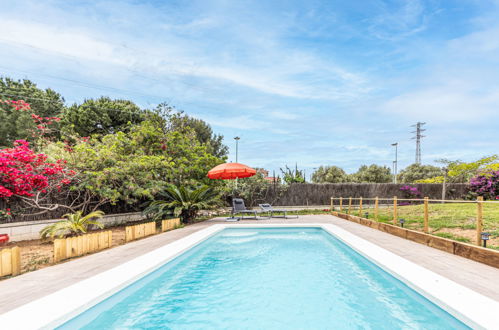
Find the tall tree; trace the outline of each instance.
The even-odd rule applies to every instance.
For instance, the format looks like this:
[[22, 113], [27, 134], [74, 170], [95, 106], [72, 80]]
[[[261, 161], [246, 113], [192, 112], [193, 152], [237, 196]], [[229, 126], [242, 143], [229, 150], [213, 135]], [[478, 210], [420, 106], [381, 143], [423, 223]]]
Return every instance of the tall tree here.
[[[0, 102], [0, 147], [4, 147], [11, 146], [15, 140], [19, 140], [34, 141], [38, 136], [33, 133], [39, 123], [35, 121], [33, 115], [43, 118], [50, 118], [59, 117], [63, 111], [64, 107], [64, 100], [60, 94], [50, 89], [41, 90], [37, 85], [29, 80], [14, 80], [10, 78], [0, 77], [0, 100], [7, 101], [15, 101], [22, 100], [29, 104], [29, 109], [25, 109], [21, 111], [17, 111], [7, 104]], [[58, 130], [55, 124], [49, 136], [58, 136]]]
[[305, 183], [305, 177], [303, 171], [299, 170], [298, 169], [297, 165], [296, 165], [294, 170], [290, 169], [286, 164], [284, 171], [282, 168], [280, 169], [283, 175], [283, 180], [286, 184], [299, 183]]
[[102, 97], [98, 99], [90, 99], [86, 100], [80, 105], [74, 104], [65, 110], [61, 121], [61, 125], [63, 133], [69, 135], [77, 135], [81, 137], [87, 137], [95, 134], [102, 135], [111, 134], [119, 132], [128, 132], [133, 125], [142, 122], [145, 118], [145, 113], [141, 108], [131, 101], [127, 100], [114, 100], [107, 97]]
[[445, 181], [447, 182], [460, 183], [468, 183], [471, 178], [481, 173], [482, 172], [495, 171], [499, 170], [499, 159], [498, 155], [493, 155], [484, 157], [472, 162], [464, 162], [457, 160], [440, 159], [436, 162], [443, 164], [444, 168], [439, 175], [430, 178], [419, 180], [416, 182], [425, 183], [441, 183]]
[[207, 145], [209, 152], [216, 157], [221, 158], [227, 156], [228, 151], [228, 147], [223, 144], [223, 136], [218, 134], [214, 134], [212, 129], [209, 124], [204, 121], [200, 119], [194, 118], [187, 115], [184, 115], [178, 118], [178, 124], [187, 126], [193, 129], [199, 142], [203, 144]]
[[381, 166], [374, 164], [368, 166], [366, 165], [362, 165], [357, 172], [351, 175], [351, 181], [361, 183], [388, 183], [392, 181], [392, 176], [391, 172], [389, 168], [385, 166]]
[[312, 175], [312, 182], [317, 183], [341, 183], [348, 182], [349, 178], [347, 174], [344, 170], [339, 167], [335, 166], [320, 166]]
[[129, 133], [119, 132], [102, 136], [97, 139], [79, 139], [76, 144], [69, 147], [60, 141], [46, 147], [45, 153], [52, 158], [60, 158], [66, 160], [69, 167], [79, 173], [79, 180], [72, 189], [87, 192], [94, 198], [98, 195], [98, 202], [93, 208], [99, 205], [121, 201], [132, 204], [145, 200], [151, 200], [169, 184], [191, 188], [195, 188], [201, 184], [205, 184], [213, 187], [222, 186], [221, 180], [211, 180], [205, 176], [208, 170], [224, 161], [207, 152], [207, 147], [198, 142], [192, 129], [188, 129], [181, 131], [176, 130], [165, 133], [162, 127], [151, 121], [145, 121], [132, 127]]
[[404, 183], [413, 183], [417, 181], [431, 178], [442, 175], [442, 169], [436, 166], [428, 165], [415, 164], [416, 163], [408, 166], [399, 173], [398, 178], [399, 182]]
[[200, 119], [194, 118], [178, 110], [166, 103], [161, 103], [153, 110], [147, 112], [147, 119], [158, 123], [158, 125], [162, 126], [165, 132], [176, 130], [181, 130], [190, 129], [194, 130], [197, 140], [202, 144], [206, 145], [210, 153], [217, 158], [225, 158], [228, 153], [228, 147], [223, 144], [223, 135], [215, 134], [209, 124]]

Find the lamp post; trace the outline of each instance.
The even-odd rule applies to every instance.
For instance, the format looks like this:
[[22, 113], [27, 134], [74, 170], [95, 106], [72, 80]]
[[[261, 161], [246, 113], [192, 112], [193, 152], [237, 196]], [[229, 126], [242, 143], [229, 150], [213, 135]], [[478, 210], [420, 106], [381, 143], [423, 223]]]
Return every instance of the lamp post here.
[[[236, 140], [236, 163], [238, 163], [238, 142], [240, 139], [239, 135], [238, 137], [237, 135], [236, 137], [234, 137], [235, 142]], [[235, 183], [235, 188], [237, 191], [238, 183], [238, 179], [236, 176]]]
[[396, 185], [397, 181], [397, 172], [398, 154], [398, 141], [397, 143], [390, 144], [395, 147], [395, 161], [393, 162], [394, 166], [394, 180], [393, 180]]
[[237, 137], [234, 137], [235, 142], [236, 140], [236, 164], [238, 161], [238, 142], [240, 139], [240, 137], [236, 136]]

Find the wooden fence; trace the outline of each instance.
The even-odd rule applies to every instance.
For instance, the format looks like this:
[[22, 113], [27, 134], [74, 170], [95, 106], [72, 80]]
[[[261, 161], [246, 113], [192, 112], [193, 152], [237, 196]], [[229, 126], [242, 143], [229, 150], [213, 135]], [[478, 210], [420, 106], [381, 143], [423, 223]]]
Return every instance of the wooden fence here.
[[181, 224], [179, 217], [174, 219], [172, 219], [162, 220], [162, 229], [161, 227], [162, 232], [172, 230], [180, 226]]
[[[354, 198], [350, 197], [346, 198], [340, 197], [336, 198], [332, 197], [330, 200], [331, 204], [331, 211], [339, 210], [339, 213], [343, 213], [347, 215], [355, 215], [363, 218], [363, 210], [365, 211], [366, 202], [368, 202], [369, 210], [373, 210], [373, 219], [379, 222], [380, 201], [386, 202], [383, 206], [391, 209], [391, 220], [394, 225], [399, 225], [399, 223], [403, 226], [402, 220], [399, 216], [400, 204], [405, 203], [413, 203], [423, 205], [422, 212], [422, 230], [425, 234], [429, 232], [429, 225], [430, 217], [429, 213], [430, 207], [430, 203], [476, 203], [475, 228], [476, 233], [475, 240], [476, 245], [481, 245], [484, 225], [484, 221], [483, 206], [485, 203], [492, 204], [499, 206], [499, 202], [495, 201], [484, 201], [483, 197], [478, 197], [476, 201], [466, 200], [446, 200], [432, 199], [425, 197], [422, 199], [406, 199], [395, 196], [392, 198], [381, 198], [377, 197], [373, 198]], [[365, 213], [367, 218], [369, 213]]]
[[[361, 197], [373, 198], [377, 196], [396, 196], [403, 199], [406, 193], [400, 189], [408, 184], [378, 183], [346, 183], [324, 184], [302, 183], [295, 183], [290, 185], [283, 191], [274, 189], [273, 185], [268, 185], [268, 192], [262, 195], [266, 197], [253, 203], [245, 200], [247, 206], [258, 206], [257, 202], [262, 203], [270, 203], [276, 206], [295, 206], [318, 205], [328, 205], [330, 196], [351, 196], [357, 198]], [[446, 199], [463, 199], [467, 193], [469, 185], [460, 183], [448, 183], [446, 191]], [[441, 198], [442, 194], [442, 184], [410, 184], [412, 186], [416, 187], [423, 196], [427, 196], [431, 198]]]
[[57, 239], [54, 240], [54, 263], [62, 260], [95, 252], [108, 248], [112, 246], [112, 231], [104, 231], [96, 233], [79, 236]]
[[125, 241], [127, 242], [135, 240], [144, 237], [155, 234], [156, 232], [156, 223], [154, 222], [149, 222], [147, 223], [135, 225], [125, 227]]
[[19, 247], [13, 247], [11, 248], [5, 248], [0, 251], [0, 276], [5, 276], [10, 275], [15, 276], [20, 274], [21, 268], [20, 251]]

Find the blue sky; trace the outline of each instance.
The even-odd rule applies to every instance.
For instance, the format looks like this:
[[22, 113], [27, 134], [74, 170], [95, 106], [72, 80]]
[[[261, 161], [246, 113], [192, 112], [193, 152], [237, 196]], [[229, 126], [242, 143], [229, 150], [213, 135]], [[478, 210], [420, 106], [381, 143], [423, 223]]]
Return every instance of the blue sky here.
[[29, 78], [44, 88], [50, 87], [62, 93], [68, 103], [102, 95], [131, 99], [142, 107], [152, 107], [164, 101], [210, 123], [216, 132], [222, 134], [234, 153], [234, 136], [240, 136], [239, 161], [249, 165], [274, 170], [296, 163], [309, 174], [319, 165], [337, 165], [353, 173], [360, 165], [374, 163], [391, 166], [393, 158], [392, 142], [399, 142], [399, 169], [414, 162], [415, 144], [411, 137], [411, 125], [418, 121], [427, 122], [422, 148], [423, 163], [431, 164], [438, 158], [471, 160], [498, 152], [499, 78], [499, 1], [476, 0], [324, 1], [51, 1], [0, 0], [0, 74], [16, 78]]

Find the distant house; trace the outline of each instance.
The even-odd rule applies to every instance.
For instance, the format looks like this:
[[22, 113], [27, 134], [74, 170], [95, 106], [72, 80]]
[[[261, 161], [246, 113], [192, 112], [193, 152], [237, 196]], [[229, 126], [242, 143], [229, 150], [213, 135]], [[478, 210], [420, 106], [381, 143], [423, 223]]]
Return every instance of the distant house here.
[[257, 168], [256, 171], [261, 174], [264, 178], [266, 180], [271, 183], [278, 183], [280, 182], [280, 178], [278, 177], [273, 177], [269, 176], [269, 171], [265, 169], [261, 168]]

